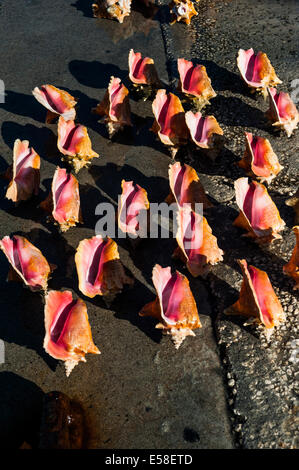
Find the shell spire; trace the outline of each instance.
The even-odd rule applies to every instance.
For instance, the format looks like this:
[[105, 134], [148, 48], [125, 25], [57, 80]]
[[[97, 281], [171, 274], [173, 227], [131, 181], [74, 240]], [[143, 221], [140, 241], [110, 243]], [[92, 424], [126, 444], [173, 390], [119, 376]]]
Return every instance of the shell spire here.
[[92, 4], [93, 16], [99, 18], [116, 19], [119, 23], [123, 23], [125, 17], [130, 15], [131, 9], [131, 0], [95, 0], [95, 3]]
[[184, 275], [177, 271], [172, 274], [170, 267], [163, 268], [157, 264], [153, 269], [153, 281], [157, 294], [156, 299], [152, 302], [145, 305], [138, 315], [143, 316], [150, 316], [155, 318], [160, 321], [155, 328], [162, 329], [166, 334], [170, 334], [177, 350], [187, 336], [195, 336], [193, 330], [201, 327], [196, 304], [189, 286], [189, 281]]
[[174, 24], [175, 22], [179, 22], [181, 21], [188, 25], [189, 25], [193, 16], [197, 16], [198, 14], [195, 8], [194, 9], [194, 5], [193, 1], [189, 0], [172, 0], [169, 5], [170, 12], [171, 16], [171, 20], [170, 24]]

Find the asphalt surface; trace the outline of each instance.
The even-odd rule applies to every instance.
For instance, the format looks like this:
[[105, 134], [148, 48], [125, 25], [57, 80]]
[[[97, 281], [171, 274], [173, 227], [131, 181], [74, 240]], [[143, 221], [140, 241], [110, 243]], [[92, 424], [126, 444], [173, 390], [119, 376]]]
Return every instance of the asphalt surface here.
[[[5, 363], [0, 366], [0, 441], [7, 447], [18, 447], [25, 441], [31, 443], [38, 424], [41, 400], [47, 391], [58, 390], [83, 404], [89, 425], [89, 448], [267, 448], [292, 448], [296, 446], [296, 365], [294, 358], [298, 309], [291, 280], [282, 275], [282, 267], [289, 258], [294, 244], [292, 210], [284, 202], [296, 189], [298, 131], [289, 139], [283, 134], [274, 135], [263, 114], [267, 107], [262, 98], [250, 94], [238, 75], [235, 59], [239, 47], [266, 51], [282, 82], [281, 89], [291, 91], [290, 84], [297, 75], [298, 2], [292, 1], [254, 1], [249, 3], [242, 0], [226, 2], [201, 0], [196, 7], [199, 13], [188, 28], [183, 24], [168, 25], [168, 10], [164, 5], [152, 20], [135, 11], [122, 23], [93, 19], [88, 1], [68, 1], [15, 0], [0, 2], [1, 50], [1, 76], [6, 88], [6, 101], [0, 108], [1, 129], [0, 150], [0, 170], [5, 171], [12, 160], [12, 149], [15, 138], [27, 139], [42, 158], [40, 196], [17, 207], [5, 199], [5, 183], [1, 181], [0, 236], [19, 232], [40, 248], [50, 262], [58, 266], [48, 286], [53, 289], [70, 289], [86, 301], [95, 343], [103, 354], [89, 357], [66, 378], [63, 366], [43, 352], [43, 299], [16, 283], [6, 283], [8, 264], [2, 254], [0, 268], [0, 337], [5, 343]], [[185, 268], [170, 257], [176, 245], [175, 240], [144, 240], [135, 248], [126, 240], [118, 240], [122, 261], [135, 278], [135, 286], [121, 295], [108, 309], [100, 299], [85, 299], [78, 290], [73, 254], [80, 240], [93, 236], [96, 219], [93, 211], [100, 201], [116, 202], [122, 179], [132, 179], [147, 190], [150, 202], [162, 202], [169, 193], [167, 169], [171, 159], [168, 152], [149, 130], [153, 121], [151, 103], [131, 99], [134, 127], [131, 134], [119, 135], [111, 142], [103, 125], [89, 112], [103, 96], [111, 75], [119, 77], [129, 86], [127, 61], [130, 48], [154, 58], [160, 78], [173, 91], [177, 83], [176, 58], [183, 57], [205, 65], [218, 95], [206, 111], [216, 116], [225, 134], [225, 147], [214, 164], [196, 152], [179, 151], [177, 158], [195, 166], [215, 206], [209, 213], [208, 220], [225, 254], [223, 263], [216, 266], [205, 280], [188, 278], [198, 306], [203, 327], [196, 332], [196, 338], [187, 338], [177, 352], [170, 340], [154, 328], [155, 321], [137, 316], [141, 307], [155, 297], [150, 275], [154, 264], [170, 265], [186, 273]], [[88, 170], [82, 169], [78, 175], [84, 224], [61, 234], [37, 207], [47, 194], [56, 165], [64, 166], [56, 146], [57, 125], [45, 125], [45, 109], [31, 96], [31, 89], [44, 83], [50, 83], [69, 92], [79, 100], [77, 120], [88, 127], [94, 150], [101, 154]], [[267, 250], [241, 237], [241, 231], [231, 225], [237, 214], [232, 181], [245, 174], [234, 164], [243, 155], [245, 130], [268, 137], [284, 169], [268, 190], [287, 225], [282, 241]], [[268, 345], [261, 330], [243, 326], [241, 318], [224, 317], [223, 310], [237, 299], [242, 276], [235, 260], [240, 257], [267, 271], [287, 314], [287, 321], [273, 336]]]

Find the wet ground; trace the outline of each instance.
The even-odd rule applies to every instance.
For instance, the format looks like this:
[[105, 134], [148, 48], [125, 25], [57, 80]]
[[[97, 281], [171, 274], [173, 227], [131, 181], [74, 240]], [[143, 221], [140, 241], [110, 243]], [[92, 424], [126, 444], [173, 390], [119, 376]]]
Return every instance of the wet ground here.
[[[0, 440], [12, 448], [34, 440], [43, 393], [54, 390], [62, 391], [83, 405], [89, 425], [89, 448], [171, 448], [294, 447], [296, 443], [295, 363], [294, 356], [298, 311], [291, 280], [282, 275], [282, 267], [289, 258], [294, 244], [292, 209], [285, 205], [285, 200], [295, 192], [298, 179], [296, 156], [298, 131], [289, 139], [283, 134], [274, 134], [263, 116], [267, 106], [262, 98], [250, 94], [239, 77], [235, 60], [238, 48], [251, 48], [266, 51], [282, 82], [281, 89], [291, 91], [291, 81], [298, 76], [298, 3], [294, 1], [254, 1], [249, 3], [244, 1], [201, 1], [196, 7], [199, 13], [188, 28], [185, 24], [168, 25], [168, 10], [164, 5], [153, 19], [134, 10], [122, 25], [112, 21], [93, 19], [88, 1], [67, 1], [15, 0], [0, 2], [1, 46], [1, 76], [6, 88], [6, 101], [0, 107], [1, 128], [0, 151], [0, 170], [4, 171], [12, 160], [12, 149], [15, 138], [27, 139], [42, 158], [40, 196], [16, 208], [5, 198], [5, 183], [1, 182], [1, 237], [16, 232], [21, 233], [40, 248], [50, 262], [58, 266], [49, 285], [53, 289], [71, 289], [79, 297], [73, 254], [80, 240], [93, 236], [96, 219], [93, 211], [99, 202], [108, 201], [116, 204], [122, 179], [133, 180], [147, 190], [150, 202], [162, 202], [169, 193], [167, 168], [172, 158], [149, 130], [153, 121], [151, 103], [130, 99], [135, 130], [129, 135], [120, 135], [110, 142], [104, 124], [99, 124], [90, 111], [103, 96], [111, 75], [119, 77], [129, 86], [127, 61], [130, 48], [154, 58], [160, 79], [173, 90], [177, 84], [176, 58], [181, 57], [205, 64], [217, 96], [206, 111], [216, 116], [225, 134], [224, 150], [214, 164], [197, 152], [181, 151], [176, 158], [194, 165], [215, 206], [208, 214], [208, 220], [225, 254], [223, 263], [216, 266], [205, 280], [188, 278], [198, 305], [203, 328], [196, 332], [196, 338], [187, 338], [177, 353], [170, 340], [154, 328], [155, 322], [137, 315], [141, 307], [155, 297], [150, 275], [154, 264], [170, 265], [187, 274], [182, 264], [174, 262], [171, 255], [176, 245], [174, 240], [144, 240], [134, 249], [128, 240], [118, 239], [121, 259], [135, 278], [135, 286], [121, 295], [108, 309], [100, 299], [85, 299], [95, 342], [102, 352], [101, 356], [89, 357], [86, 364], [79, 364], [67, 379], [62, 365], [43, 352], [43, 298], [15, 283], [6, 283], [8, 264], [1, 254], [0, 279], [0, 337], [5, 343], [5, 363], [0, 366]], [[79, 102], [77, 120], [88, 127], [94, 149], [101, 155], [88, 170], [84, 169], [78, 175], [84, 224], [61, 235], [37, 207], [47, 194], [56, 165], [63, 165], [56, 145], [57, 125], [45, 125], [45, 109], [31, 96], [31, 90], [42, 83], [51, 83], [70, 92]], [[269, 138], [284, 169], [270, 187], [269, 191], [287, 225], [282, 240], [266, 250], [241, 237], [241, 231], [231, 225], [238, 212], [234, 198], [233, 181], [244, 174], [235, 164], [243, 154], [245, 130]], [[252, 327], [244, 327], [242, 319], [223, 316], [223, 309], [237, 300], [241, 277], [236, 259], [241, 257], [267, 272], [287, 314], [287, 321], [273, 336], [268, 345], [262, 332]]]

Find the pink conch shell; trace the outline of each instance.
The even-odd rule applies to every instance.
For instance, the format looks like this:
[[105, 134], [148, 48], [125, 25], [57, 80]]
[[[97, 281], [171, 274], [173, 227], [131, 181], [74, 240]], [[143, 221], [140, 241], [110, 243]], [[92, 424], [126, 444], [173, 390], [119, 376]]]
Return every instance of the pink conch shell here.
[[262, 52], [255, 54], [252, 48], [248, 50], [239, 49], [237, 60], [237, 65], [243, 79], [250, 88], [257, 89], [261, 89], [265, 97], [266, 94], [266, 88], [270, 86], [274, 87], [282, 82], [277, 76], [274, 69], [269, 60], [266, 54]]
[[131, 9], [131, 0], [96, 0], [92, 5], [93, 15], [94, 17], [112, 19], [116, 19], [119, 23], [123, 23], [124, 18], [130, 15]]
[[93, 110], [93, 112], [102, 116], [106, 116], [105, 121], [106, 119], [109, 135], [111, 138], [118, 130], [122, 130], [126, 126], [132, 126], [130, 105], [129, 100], [129, 90], [122, 84], [120, 79], [112, 76], [108, 88], [102, 101]]
[[154, 61], [152, 58], [146, 57], [142, 59], [142, 55], [138, 51], [136, 54], [132, 48], [129, 53], [129, 60], [128, 58], [129, 66], [129, 77], [133, 84], [138, 85], [148, 85], [153, 86], [159, 84], [159, 80], [156, 69], [154, 65]]
[[299, 225], [299, 187], [298, 189], [294, 195], [286, 201], [286, 205], [287, 205], [294, 208], [295, 214], [295, 224], [298, 225]]
[[46, 259], [42, 254], [40, 250], [32, 244], [24, 237], [17, 235], [13, 235], [12, 238], [5, 236], [0, 242], [0, 246], [12, 267], [18, 275], [14, 278], [10, 272], [8, 280], [16, 280], [19, 276], [32, 291], [39, 290], [47, 290], [48, 279], [51, 272], [51, 268]]
[[192, 210], [195, 210], [195, 203], [203, 203], [203, 210], [204, 210], [214, 206], [208, 199], [205, 193], [204, 189], [196, 172], [192, 167], [186, 164], [181, 164], [180, 162], [176, 162], [169, 165], [169, 181], [171, 192], [169, 196], [167, 197], [166, 202], [170, 204], [175, 201], [181, 208], [185, 204], [191, 204]]
[[285, 320], [285, 315], [281, 305], [274, 291], [268, 276], [266, 272], [259, 269], [253, 266], [247, 266], [247, 262], [243, 259], [238, 261], [243, 273], [243, 281], [238, 301], [226, 310], [225, 313], [229, 315], [239, 315], [252, 318], [251, 322], [265, 325], [267, 337], [269, 338], [272, 332], [274, 327]]
[[216, 237], [212, 235], [212, 231], [206, 219], [206, 218], [186, 207], [184, 208], [180, 208], [177, 214], [177, 230], [176, 239], [179, 246], [174, 252], [174, 256], [181, 258], [183, 262], [185, 262], [188, 269], [192, 276], [196, 277], [200, 275], [204, 275], [208, 269], [208, 265], [214, 265], [223, 260], [223, 251], [218, 246]]
[[285, 265], [284, 265], [283, 269], [284, 273], [292, 277], [295, 281], [295, 283], [294, 290], [299, 289], [299, 226], [296, 226], [292, 228], [296, 237], [296, 244], [289, 262]]
[[172, 274], [170, 267], [163, 268], [157, 263], [153, 269], [153, 281], [157, 294], [155, 301], [145, 305], [139, 314], [142, 316], [152, 316], [160, 321], [155, 327], [163, 330], [171, 336], [177, 350], [187, 336], [195, 336], [193, 330], [201, 327], [196, 304], [187, 279], [184, 275], [177, 271]]
[[204, 149], [208, 149], [213, 147], [215, 142], [215, 134], [222, 136], [223, 132], [216, 119], [214, 116], [209, 116], [203, 117], [200, 111], [194, 114], [192, 111], [188, 111], [185, 115], [186, 123], [189, 129], [191, 137], [194, 143], [199, 147]]
[[157, 133], [162, 143], [168, 146], [172, 146], [176, 149], [181, 145], [187, 143], [189, 132], [185, 122], [185, 116], [183, 107], [179, 98], [175, 95], [171, 93], [167, 94], [165, 89], [159, 89], [152, 104], [153, 113], [156, 118], [151, 130], [156, 133]]
[[209, 99], [217, 96], [211, 85], [211, 81], [207, 74], [205, 66], [201, 65], [193, 65], [193, 63], [182, 58], [178, 58], [177, 63], [180, 78], [178, 85], [178, 90], [194, 100], [196, 100], [196, 103], [199, 110], [209, 103]]
[[81, 299], [73, 300], [72, 292], [68, 291], [61, 292], [52, 290], [46, 295], [45, 316], [45, 331], [44, 348], [49, 355], [56, 359], [65, 361], [66, 375], [69, 376], [74, 367], [81, 361], [86, 363], [85, 355], [89, 353], [96, 354], [100, 354], [100, 352], [93, 342], [91, 330], [88, 318], [86, 305]]
[[104, 239], [99, 235], [83, 240], [79, 243], [75, 257], [75, 261], [79, 280], [79, 289], [85, 295], [92, 298], [98, 295], [114, 298], [117, 293], [121, 292], [125, 284], [132, 284], [133, 280], [126, 275], [123, 266], [119, 258], [117, 243], [110, 238]]
[[45, 84], [40, 87], [41, 88], [35, 87], [32, 92], [37, 101], [49, 110], [48, 111], [46, 119], [46, 122], [49, 123], [59, 115], [60, 115], [67, 121], [75, 119], [76, 113], [75, 108], [74, 108], [77, 103], [74, 98], [67, 92], [63, 90], [57, 88], [52, 85]]
[[61, 116], [58, 122], [58, 148], [61, 153], [66, 156], [66, 158], [72, 165], [76, 173], [82, 168], [88, 165], [92, 159], [99, 156], [96, 152], [92, 150], [91, 143], [86, 126], [75, 124], [72, 120], [67, 121]]
[[39, 190], [40, 178], [40, 158], [33, 148], [29, 147], [29, 142], [17, 139], [14, 144], [13, 155], [13, 175], [8, 187], [6, 194], [6, 197], [14, 202], [18, 202], [22, 200], [28, 200], [33, 194], [37, 195]]
[[234, 225], [242, 228], [248, 231], [247, 236], [254, 238], [259, 242], [263, 243], [272, 242], [273, 240], [281, 237], [278, 232], [284, 229], [285, 223], [280, 217], [279, 211], [269, 195], [264, 185], [255, 181], [248, 183], [248, 178], [240, 178], [235, 182], [236, 200], [237, 204], [240, 210], [240, 214], [234, 222]]
[[246, 149], [243, 158], [238, 162], [238, 166], [242, 168], [247, 172], [249, 176], [256, 176], [261, 183], [266, 182], [269, 184], [283, 168], [279, 163], [278, 159], [272, 148], [268, 139], [257, 136], [253, 136], [252, 133], [245, 132], [246, 142]]
[[297, 129], [299, 120], [299, 114], [297, 109], [295, 105], [291, 99], [288, 93], [280, 92], [279, 94], [275, 88], [268, 88], [269, 103], [270, 105], [266, 115], [273, 124], [271, 125], [279, 129], [284, 129], [288, 137], [290, 137], [295, 129]]
[[179, 22], [181, 21], [188, 25], [189, 25], [193, 16], [197, 16], [198, 14], [194, 7], [194, 3], [190, 0], [172, 0], [169, 5], [170, 12], [171, 16], [171, 20], [170, 24], [174, 24], [175, 22]]
[[52, 182], [52, 192], [45, 201], [39, 205], [45, 210], [52, 213], [53, 218], [60, 226], [61, 231], [65, 232], [71, 227], [76, 225], [78, 223], [82, 222], [80, 206], [79, 184], [77, 180], [73, 175], [69, 173], [63, 168], [57, 167]]
[[122, 180], [121, 187], [122, 185], [122, 193], [120, 197], [118, 213], [118, 224], [120, 229], [125, 233], [131, 234], [135, 237], [138, 236], [138, 232], [141, 227], [139, 226], [141, 211], [147, 211], [149, 208], [149, 203], [146, 190], [141, 187], [137, 184], [134, 184], [133, 181], [128, 181]]

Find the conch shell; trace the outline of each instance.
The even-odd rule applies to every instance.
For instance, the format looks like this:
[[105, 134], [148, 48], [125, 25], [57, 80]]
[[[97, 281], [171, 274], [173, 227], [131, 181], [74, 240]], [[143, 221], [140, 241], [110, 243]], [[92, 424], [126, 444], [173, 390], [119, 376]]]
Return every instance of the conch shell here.
[[88, 133], [87, 129], [84, 125], [76, 124], [72, 120], [66, 121], [61, 115], [58, 122], [58, 143], [57, 143], [59, 151], [63, 154], [73, 167], [76, 173], [82, 168], [88, 165], [92, 159], [100, 156], [96, 152], [92, 150], [91, 142]]
[[93, 15], [94, 17], [112, 19], [116, 19], [119, 23], [123, 23], [124, 18], [130, 15], [131, 9], [131, 0], [96, 0], [96, 2], [92, 4]]
[[273, 124], [271, 125], [279, 129], [284, 129], [284, 130], [289, 138], [295, 129], [297, 129], [299, 120], [299, 114], [297, 109], [295, 105], [291, 99], [288, 93], [280, 92], [279, 94], [275, 88], [268, 88], [269, 103], [270, 105], [266, 115]]
[[117, 293], [121, 292], [125, 284], [132, 284], [133, 280], [126, 275], [123, 266], [119, 258], [117, 243], [108, 237], [104, 240], [100, 234], [89, 239], [85, 239], [80, 242], [76, 251], [75, 260], [79, 282], [79, 289], [85, 295], [91, 298], [99, 295], [113, 299]]
[[8, 187], [6, 194], [6, 197], [14, 202], [18, 202], [22, 200], [28, 200], [33, 194], [38, 195], [40, 180], [40, 158], [33, 148], [29, 147], [29, 143], [27, 140], [23, 141], [17, 139], [14, 144], [13, 155], [13, 175]]
[[169, 5], [170, 12], [171, 16], [171, 20], [170, 24], [174, 24], [175, 22], [179, 22], [181, 21], [189, 25], [193, 16], [197, 16], [198, 14], [194, 7], [194, 3], [190, 0], [172, 0]]
[[196, 304], [187, 279], [184, 275], [177, 271], [172, 274], [170, 267], [163, 268], [157, 263], [153, 269], [153, 281], [157, 294], [156, 300], [144, 306], [139, 314], [141, 316], [152, 316], [160, 321], [155, 327], [171, 335], [173, 342], [177, 350], [187, 336], [195, 336], [193, 330], [201, 327]]
[[267, 191], [264, 185], [255, 181], [248, 183], [248, 178], [240, 178], [235, 182], [236, 200], [237, 204], [240, 210], [240, 214], [234, 222], [234, 226], [241, 227], [249, 232], [244, 236], [255, 238], [259, 243], [267, 243], [271, 242], [282, 237], [277, 233], [284, 229], [285, 223], [281, 218], [278, 210]]
[[266, 182], [269, 184], [278, 174], [283, 168], [279, 163], [277, 156], [276, 156], [268, 139], [262, 137], [256, 136], [249, 132], [245, 132], [246, 142], [246, 149], [243, 158], [238, 162], [238, 166], [244, 169], [249, 176], [255, 176], [261, 183]]
[[299, 225], [299, 187], [298, 189], [294, 196], [293, 196], [286, 201], [286, 205], [287, 205], [294, 208], [295, 214], [295, 224], [298, 225]]
[[32, 92], [37, 101], [47, 108], [48, 112], [47, 113], [46, 122], [49, 123], [53, 121], [58, 115], [62, 116], [66, 121], [74, 120], [76, 116], [75, 106], [77, 103], [73, 96], [67, 92], [63, 90], [57, 88], [52, 85], [45, 84], [40, 87], [41, 88], [35, 87]]
[[177, 221], [178, 227], [176, 237], [177, 242], [179, 246], [174, 252], [174, 256], [180, 258], [186, 265], [189, 272], [195, 277], [206, 274], [209, 265], [214, 265], [223, 260], [223, 252], [218, 246], [216, 237], [212, 234], [212, 230], [207, 222], [206, 218], [185, 207], [186, 208], [180, 208], [177, 214]]
[[120, 79], [112, 76], [108, 88], [105, 93], [103, 100], [93, 110], [93, 112], [101, 116], [106, 116], [105, 121], [106, 121], [110, 138], [117, 132], [127, 126], [132, 126], [130, 105], [129, 100], [129, 90], [122, 84]]
[[158, 85], [160, 81], [159, 80], [158, 75], [156, 69], [154, 65], [154, 61], [152, 58], [146, 57], [142, 59], [142, 55], [138, 51], [136, 54], [132, 48], [129, 53], [129, 57], [128, 61], [129, 63], [129, 77], [132, 82], [135, 86], [145, 85], [154, 86]]
[[226, 310], [225, 313], [229, 315], [239, 315], [251, 318], [250, 323], [256, 323], [264, 325], [266, 329], [266, 334], [268, 339], [273, 332], [273, 328], [285, 320], [285, 315], [281, 305], [274, 291], [268, 276], [266, 272], [259, 269], [253, 266], [247, 266], [247, 262], [243, 259], [238, 261], [243, 273], [243, 281], [238, 301]]
[[269, 60], [266, 54], [262, 52], [255, 54], [253, 48], [247, 50], [239, 49], [237, 60], [237, 65], [243, 79], [250, 88], [255, 89], [260, 89], [264, 96], [266, 98], [267, 90], [268, 86], [274, 87], [283, 82], [277, 77], [274, 69]]
[[294, 232], [296, 237], [296, 244], [295, 246], [290, 260], [283, 268], [284, 273], [292, 277], [295, 281], [295, 283], [294, 290], [299, 289], [299, 226], [294, 226], [293, 229]]
[[11, 266], [10, 272], [8, 276], [8, 280], [17, 280], [21, 278], [25, 284], [33, 291], [42, 290], [47, 291], [47, 285], [49, 276], [51, 272], [51, 268], [45, 257], [44, 257], [39, 249], [32, 244], [24, 237], [17, 235], [13, 235], [12, 238], [5, 236], [0, 242], [0, 246]]
[[67, 291], [61, 292], [52, 290], [46, 295], [45, 314], [45, 329], [44, 350], [51, 356], [56, 359], [65, 361], [66, 375], [69, 376], [74, 367], [81, 361], [86, 362], [85, 356], [87, 353], [100, 354], [100, 352], [93, 342], [91, 330], [88, 318], [86, 305], [81, 299], [73, 300], [72, 291]]
[[190, 204], [192, 209], [195, 210], [195, 203], [203, 203], [203, 210], [204, 210], [214, 206], [208, 199], [198, 176], [194, 168], [186, 164], [181, 164], [180, 162], [176, 162], [169, 165], [168, 175], [169, 173], [169, 181], [171, 192], [165, 201], [169, 204], [176, 202], [181, 208], [186, 204]]
[[189, 132], [185, 120], [185, 115], [183, 107], [179, 98], [175, 95], [171, 93], [167, 94], [165, 89], [159, 89], [152, 104], [153, 111], [155, 118], [155, 120], [151, 130], [155, 133], [157, 133], [160, 139], [163, 144], [172, 147], [173, 158], [180, 145], [186, 144], [189, 137]]
[[121, 186], [122, 188], [122, 193], [120, 197], [119, 203], [118, 216], [118, 225], [122, 232], [127, 233], [136, 238], [140, 229], [141, 228], [139, 224], [140, 220], [140, 215], [142, 211], [147, 211], [149, 208], [149, 203], [146, 190], [141, 187], [137, 184], [134, 184], [133, 181], [128, 181], [122, 180]]
[[177, 64], [180, 78], [178, 85], [178, 90], [186, 95], [191, 99], [195, 100], [198, 110], [200, 110], [209, 103], [210, 99], [217, 96], [211, 85], [211, 81], [206, 71], [206, 67], [202, 65], [193, 65], [193, 63], [182, 58], [177, 59]]
[[223, 131], [214, 116], [209, 116], [203, 117], [200, 112], [194, 113], [192, 111], [188, 111], [185, 115], [186, 123], [189, 129], [191, 137], [194, 143], [199, 147], [205, 149], [209, 149], [214, 147], [216, 140], [214, 135], [223, 136]]
[[71, 227], [82, 221], [80, 206], [79, 184], [77, 179], [70, 173], [67, 173], [66, 169], [57, 167], [52, 182], [52, 191], [46, 200], [40, 204], [40, 207], [48, 212], [52, 212], [53, 219], [60, 225], [61, 232], [67, 231]]

